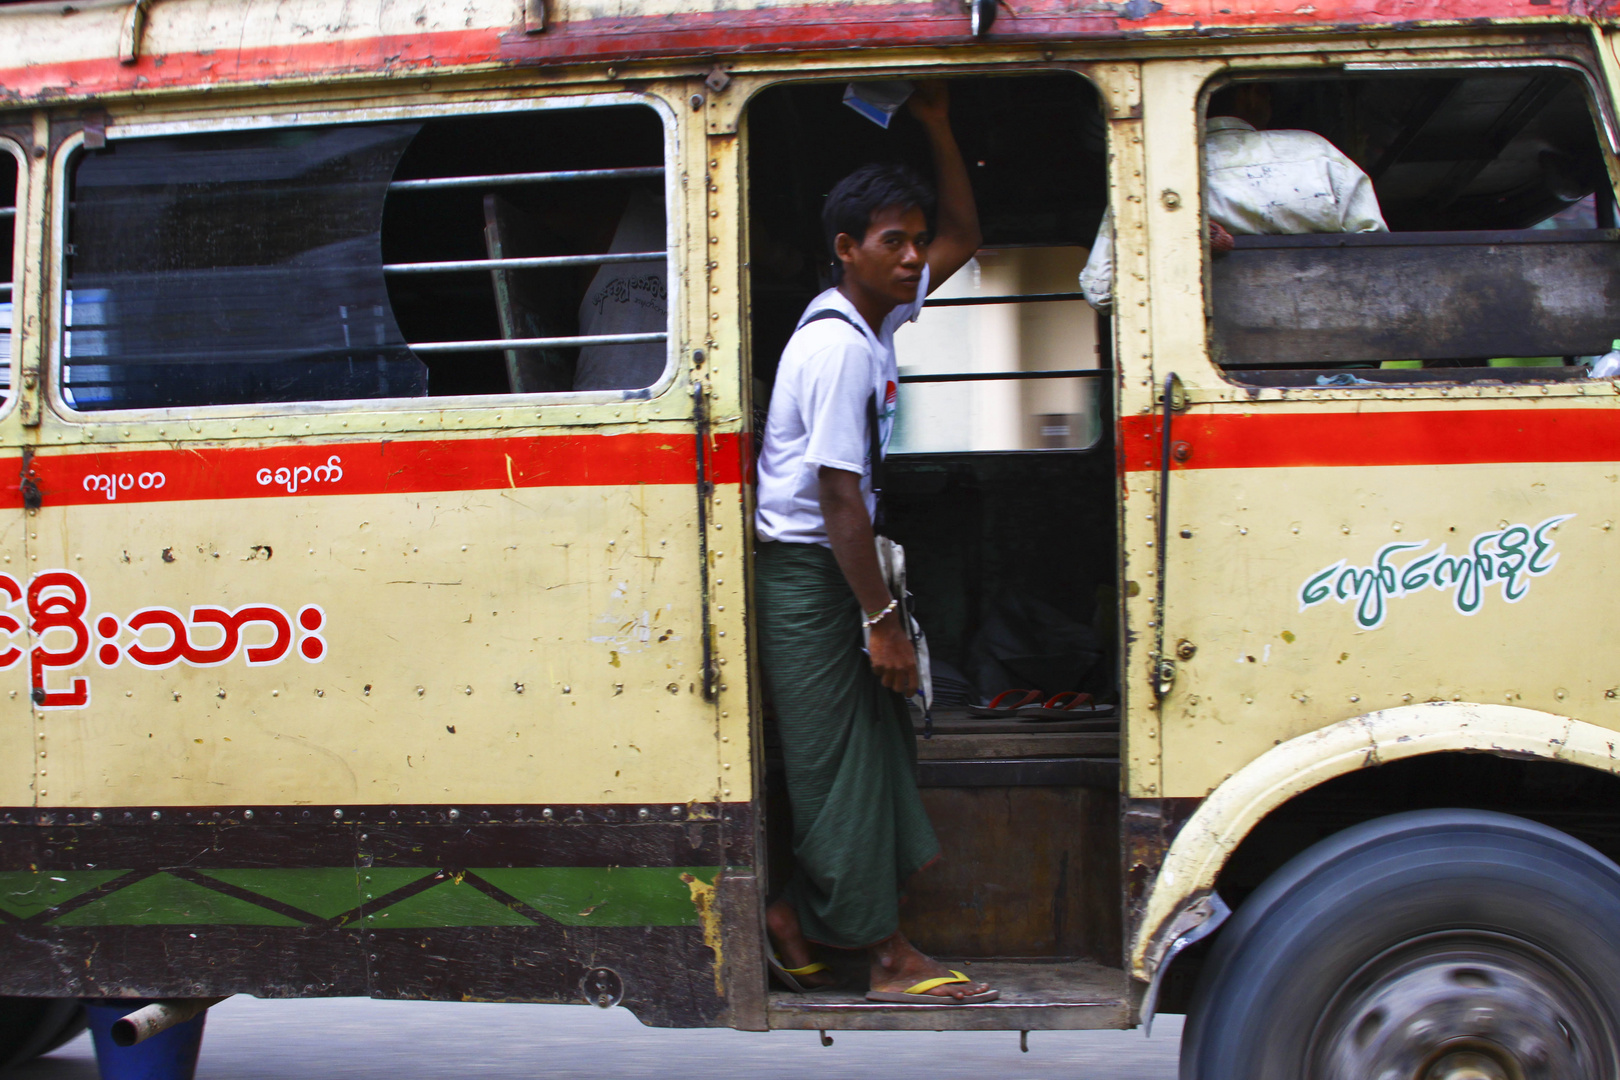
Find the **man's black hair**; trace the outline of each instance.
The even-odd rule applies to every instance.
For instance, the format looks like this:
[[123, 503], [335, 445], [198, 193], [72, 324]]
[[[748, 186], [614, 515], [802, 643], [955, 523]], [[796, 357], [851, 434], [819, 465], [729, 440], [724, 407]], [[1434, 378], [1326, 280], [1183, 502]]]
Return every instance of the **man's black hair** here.
[[909, 167], [901, 164], [868, 164], [856, 170], [838, 182], [827, 197], [823, 208], [822, 219], [828, 249], [833, 258], [835, 282], [841, 280], [843, 268], [836, 252], [836, 236], [846, 232], [858, 241], [864, 240], [874, 213], [892, 207], [921, 209], [931, 223], [936, 199], [932, 187]]

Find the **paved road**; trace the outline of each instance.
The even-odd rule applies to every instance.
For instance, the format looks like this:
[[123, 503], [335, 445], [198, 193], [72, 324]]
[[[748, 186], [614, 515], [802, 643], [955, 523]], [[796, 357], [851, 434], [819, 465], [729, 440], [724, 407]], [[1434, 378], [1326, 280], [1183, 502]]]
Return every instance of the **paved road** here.
[[[239, 996], [216, 1007], [210, 1014], [197, 1080], [668, 1080], [672, 1076], [698, 1080], [890, 1080], [903, 1076], [940, 1080], [1174, 1080], [1181, 1017], [1162, 1017], [1149, 1040], [1140, 1032], [1033, 1032], [1029, 1054], [1020, 1054], [1016, 1033], [835, 1032], [835, 1046], [822, 1049], [814, 1032], [667, 1031], [644, 1028], [628, 1012], [577, 1006], [393, 1002], [358, 999], [263, 1001]], [[96, 1080], [93, 1052], [87, 1035], [13, 1074], [14, 1080]]]

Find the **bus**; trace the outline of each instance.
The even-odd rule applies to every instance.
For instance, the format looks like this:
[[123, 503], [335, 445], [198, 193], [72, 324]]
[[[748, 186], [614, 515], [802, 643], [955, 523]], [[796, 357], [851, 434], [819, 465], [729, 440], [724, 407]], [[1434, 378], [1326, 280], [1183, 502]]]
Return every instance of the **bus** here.
[[[1616, 7], [1607, 0], [781, 2], [502, 0], [214, 5], [206, 0], [31, 0], [0, 5], [0, 304], [0, 649], [0, 1056], [23, 1061], [75, 1031], [79, 999], [351, 996], [622, 1005], [649, 1026], [761, 1029], [1119, 1029], [1184, 1012], [1183, 1078], [1620, 1077], [1620, 673], [1602, 651], [1620, 632], [1620, 380], [1603, 358], [1620, 339]], [[907, 937], [1002, 991], [989, 1005], [870, 1003], [855, 986], [798, 996], [768, 979], [762, 910], [791, 869], [790, 813], [751, 636], [752, 465], [778, 357], [805, 304], [830, 281], [817, 213], [833, 182], [868, 160], [927, 162], [922, 132], [901, 112], [886, 128], [848, 104], [916, 79], [946, 79], [985, 243], [898, 338], [901, 417], [886, 472], [889, 516], [932, 647], [935, 706], [917, 717], [919, 786], [948, 858], [915, 879], [902, 916]], [[1243, 85], [1264, 91], [1272, 129], [1315, 132], [1371, 182], [1388, 231], [1237, 235], [1226, 252], [1207, 242], [1210, 97]], [[982, 701], [1008, 688], [1091, 695], [1085, 715], [979, 715]], [[1099, 315], [1076, 286], [1106, 212], [1113, 222], [1114, 303]]]

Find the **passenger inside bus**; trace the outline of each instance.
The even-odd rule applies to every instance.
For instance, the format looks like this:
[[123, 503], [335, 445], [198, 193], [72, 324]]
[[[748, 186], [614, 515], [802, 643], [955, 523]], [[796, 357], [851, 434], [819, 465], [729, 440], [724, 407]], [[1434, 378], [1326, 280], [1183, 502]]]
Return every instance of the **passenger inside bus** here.
[[[1217, 92], [1210, 100], [1205, 142], [1205, 201], [1215, 252], [1223, 254], [1234, 246], [1230, 236], [1387, 232], [1372, 184], [1362, 170], [1329, 141], [1313, 131], [1269, 129], [1273, 98], [1268, 84], [1241, 83]], [[1089, 302], [1101, 311], [1111, 307], [1114, 276], [1112, 215], [1110, 211], [1100, 228], [1079, 283]]]

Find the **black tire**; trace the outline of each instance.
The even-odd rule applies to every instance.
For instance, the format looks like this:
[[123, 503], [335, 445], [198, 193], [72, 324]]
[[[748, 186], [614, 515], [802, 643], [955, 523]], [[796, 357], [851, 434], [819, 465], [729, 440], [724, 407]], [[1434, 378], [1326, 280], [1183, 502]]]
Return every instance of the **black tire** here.
[[1181, 1049], [1181, 1080], [1416, 1080], [1450, 1075], [1521, 1077], [1525, 1080], [1620, 1080], [1620, 867], [1586, 845], [1551, 828], [1505, 814], [1444, 809], [1394, 815], [1347, 829], [1294, 858], [1250, 897], [1221, 932], [1194, 995]]
[[77, 998], [34, 998], [0, 997], [0, 1073], [13, 1068], [57, 1048], [83, 1030], [86, 1025], [84, 1010]]

